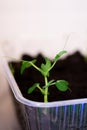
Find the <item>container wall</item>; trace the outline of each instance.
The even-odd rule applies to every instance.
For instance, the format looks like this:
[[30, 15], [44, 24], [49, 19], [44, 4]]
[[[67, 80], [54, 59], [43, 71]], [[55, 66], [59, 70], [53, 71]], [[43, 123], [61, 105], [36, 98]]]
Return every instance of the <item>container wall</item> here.
[[72, 105], [68, 106], [61, 107], [45, 108], [37, 108], [33, 107], [25, 106], [21, 104], [22, 108], [20, 106], [20, 110], [22, 115], [19, 117], [24, 118], [19, 120], [21, 121], [22, 119], [22, 123], [21, 123], [23, 128], [25, 128], [25, 130], [87, 130], [87, 104]]

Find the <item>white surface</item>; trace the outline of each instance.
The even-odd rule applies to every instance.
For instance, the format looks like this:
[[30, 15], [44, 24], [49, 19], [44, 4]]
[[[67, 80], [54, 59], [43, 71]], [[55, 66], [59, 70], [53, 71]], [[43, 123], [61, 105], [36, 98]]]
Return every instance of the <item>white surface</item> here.
[[[8, 55], [16, 56], [16, 57], [20, 55], [20, 52], [25, 51], [34, 55], [38, 52], [42, 52], [46, 55], [50, 56], [50, 52], [52, 57], [60, 50], [63, 48], [65, 43], [68, 36], [70, 36], [70, 37], [66, 46], [65, 47], [69, 52], [70, 53], [78, 49], [82, 51], [82, 53], [83, 53], [87, 54], [87, 9], [86, 4], [87, 6], [87, 0], [14, 0], [16, 1], [8, 0], [0, 0], [0, 44], [4, 46], [5, 54]], [[10, 51], [9, 53], [8, 44], [10, 47]]]
[[[54, 56], [54, 52], [55, 48], [57, 52], [58, 48], [60, 50], [64, 46], [67, 36], [71, 34], [71, 35], [68, 45], [67, 43], [67, 48], [71, 51], [78, 48], [84, 50], [87, 48], [87, 9], [86, 4], [87, 6], [87, 0], [38, 0], [14, 0], [16, 1], [8, 0], [4, 0], [2, 1], [0, 0], [0, 38], [1, 42], [5, 40], [8, 42], [11, 42], [11, 44], [17, 44], [17, 45], [19, 49], [19, 45], [23, 44], [23, 48], [25, 43], [26, 47], [28, 44], [30, 49], [26, 48], [27, 51], [30, 51], [30, 53], [34, 53], [38, 51], [42, 51], [42, 50], [47, 54], [51, 51]], [[27, 40], [27, 41], [24, 40], [28, 39]], [[32, 50], [32, 51], [29, 50], [33, 49]]]
[[48, 37], [49, 38], [57, 36], [61, 33], [81, 32], [83, 32], [87, 33], [87, 9], [86, 4], [87, 6], [87, 0], [45, 0], [14, 0], [16, 1], [8, 0], [4, 0], [2, 1], [0, 0], [0, 39], [17, 38], [21, 37], [44, 38]]
[[1, 40], [0, 45], [1, 50], [3, 50], [4, 54], [4, 56], [7, 56], [11, 58], [12, 57], [20, 57], [23, 52], [26, 53], [30, 54], [31, 55], [36, 55], [36, 54], [41, 52], [42, 53], [46, 56], [48, 56], [52, 58], [56, 55], [56, 53], [64, 48], [68, 53], [66, 54], [72, 53], [78, 50], [82, 52], [83, 54], [87, 55], [87, 35], [84, 33], [72, 33], [65, 35], [66, 34], [61, 34], [57, 36], [55, 36], [55, 38], [52, 37], [48, 39], [49, 38], [44, 39], [46, 38], [34, 38], [36, 39], [32, 38], [31, 39], [27, 38], [21, 38], [5, 40]]

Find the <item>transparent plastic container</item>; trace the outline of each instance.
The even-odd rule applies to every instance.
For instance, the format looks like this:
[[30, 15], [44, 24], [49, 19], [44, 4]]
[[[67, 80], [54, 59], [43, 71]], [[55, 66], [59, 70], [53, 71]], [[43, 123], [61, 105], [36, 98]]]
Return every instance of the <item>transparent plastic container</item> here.
[[82, 99], [78, 99], [63, 101], [50, 102], [50, 103], [37, 102], [26, 99], [23, 97], [21, 91], [20, 91], [18, 86], [11, 72], [10, 71], [7, 61], [3, 60], [2, 61], [3, 65], [6, 76], [10, 86], [15, 98], [16, 103], [17, 101], [18, 113], [19, 113], [18, 116], [20, 117], [20, 121], [22, 125], [23, 130], [87, 130], [87, 98]]

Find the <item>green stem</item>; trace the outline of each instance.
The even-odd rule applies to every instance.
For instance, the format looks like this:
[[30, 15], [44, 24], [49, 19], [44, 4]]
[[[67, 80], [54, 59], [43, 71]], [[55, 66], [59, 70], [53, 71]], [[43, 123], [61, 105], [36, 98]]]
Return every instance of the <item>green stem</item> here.
[[[47, 87], [45, 88], [44, 101], [44, 102], [48, 102], [48, 87]], [[48, 83], [47, 77], [45, 77], [45, 85], [47, 86]]]
[[44, 90], [39, 86], [36, 87], [41, 91], [42, 94], [45, 94]]
[[36, 65], [31, 62], [29, 63], [36, 69], [41, 72], [40, 68], [36, 66]]
[[49, 71], [55, 66], [56, 62], [54, 62], [50, 68]]

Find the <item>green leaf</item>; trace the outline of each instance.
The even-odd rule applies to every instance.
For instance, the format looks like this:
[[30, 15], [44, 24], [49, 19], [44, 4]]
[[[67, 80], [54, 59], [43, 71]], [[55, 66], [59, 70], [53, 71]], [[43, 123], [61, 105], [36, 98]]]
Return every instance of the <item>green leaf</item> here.
[[67, 90], [68, 88], [69, 83], [67, 81], [63, 80], [57, 80], [56, 83], [57, 84], [55, 84], [58, 89], [59, 90], [63, 92]]
[[9, 66], [12, 73], [14, 76], [15, 70], [12, 64], [10, 62]]
[[43, 64], [42, 62], [41, 66], [41, 70], [43, 75], [45, 76], [49, 76], [49, 70], [51, 66], [51, 63], [49, 59], [47, 58], [45, 58], [45, 62], [47, 63]]
[[43, 64], [41, 64], [41, 69], [44, 71], [49, 71], [47, 70], [51, 67], [51, 63], [49, 59], [47, 58], [45, 58], [45, 60], [46, 64], [41, 63]]
[[33, 65], [36, 61], [37, 60], [27, 61], [23, 60], [22, 62], [21, 69], [21, 73], [22, 75], [24, 71], [27, 67], [28, 68], [32, 66], [31, 63], [33, 63]]
[[32, 85], [28, 90], [28, 94], [31, 94], [39, 84], [40, 83], [36, 83]]
[[64, 54], [68, 52], [64, 50], [62, 51], [61, 51], [55, 56], [54, 61], [57, 62], [57, 60]]

